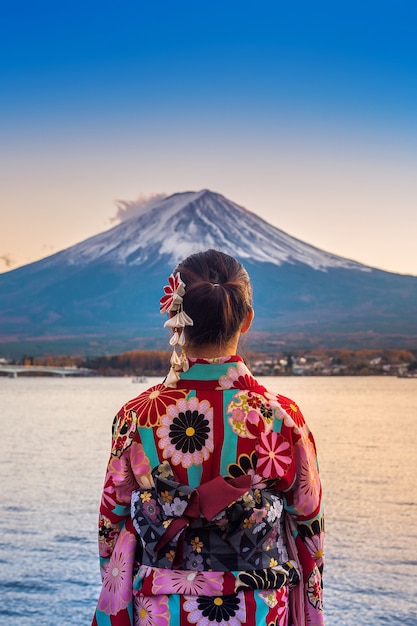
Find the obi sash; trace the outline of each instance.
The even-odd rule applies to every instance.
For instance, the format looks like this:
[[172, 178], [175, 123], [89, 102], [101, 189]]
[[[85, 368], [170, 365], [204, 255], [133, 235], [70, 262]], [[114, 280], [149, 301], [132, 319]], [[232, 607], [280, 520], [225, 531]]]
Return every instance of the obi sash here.
[[196, 488], [175, 481], [169, 462], [164, 462], [153, 470], [154, 487], [147, 489], [139, 489], [132, 494], [131, 513], [133, 524], [140, 538], [143, 550], [141, 563], [151, 567], [200, 571], [249, 571], [272, 568], [289, 560], [284, 540], [283, 523], [283, 497], [277, 492], [267, 488], [261, 489], [251, 484], [251, 476], [245, 475], [230, 479], [218, 476]]

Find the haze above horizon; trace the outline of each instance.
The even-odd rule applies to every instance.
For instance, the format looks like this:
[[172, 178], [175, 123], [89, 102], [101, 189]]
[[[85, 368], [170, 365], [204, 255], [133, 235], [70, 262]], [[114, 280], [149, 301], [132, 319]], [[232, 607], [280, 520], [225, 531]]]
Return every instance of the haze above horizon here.
[[417, 274], [415, 235], [417, 231], [416, 191], [417, 53], [415, 35], [417, 7], [412, 1], [351, 2], [347, 8], [329, 2], [309, 3], [304, 1], [293, 6], [262, 0], [256, 4], [236, 1], [138, 3], [128, 0], [122, 7], [93, 0], [66, 6], [46, 0], [35, 5], [26, 1], [4, 7], [0, 30], [2, 97], [0, 102], [1, 174], [0, 272], [23, 265], [75, 244], [112, 226], [140, 209], [149, 196], [210, 188], [253, 212], [290, 235], [326, 251], [374, 267], [398, 273]]

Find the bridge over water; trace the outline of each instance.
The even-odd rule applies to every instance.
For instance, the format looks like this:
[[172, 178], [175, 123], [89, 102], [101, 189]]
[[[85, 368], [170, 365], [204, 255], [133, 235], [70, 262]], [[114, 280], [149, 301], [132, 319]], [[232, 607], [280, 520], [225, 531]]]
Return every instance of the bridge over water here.
[[38, 375], [45, 375], [61, 377], [76, 376], [92, 376], [97, 375], [97, 372], [93, 370], [85, 368], [69, 367], [46, 366], [30, 365], [0, 365], [0, 375], [16, 378], [21, 375], [25, 376]]

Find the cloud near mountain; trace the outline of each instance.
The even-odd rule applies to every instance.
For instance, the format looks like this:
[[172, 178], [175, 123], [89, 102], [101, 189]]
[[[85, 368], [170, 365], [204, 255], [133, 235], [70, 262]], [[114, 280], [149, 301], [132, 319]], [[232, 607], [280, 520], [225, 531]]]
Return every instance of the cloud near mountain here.
[[7, 268], [11, 268], [15, 265], [15, 261], [11, 254], [9, 253], [3, 253], [0, 257], [0, 264], [4, 265]]
[[124, 200], [116, 200], [117, 213], [111, 220], [111, 222], [122, 222], [138, 216], [146, 212], [167, 196], [163, 193], [155, 193], [148, 195], [140, 195], [137, 199], [132, 201]]

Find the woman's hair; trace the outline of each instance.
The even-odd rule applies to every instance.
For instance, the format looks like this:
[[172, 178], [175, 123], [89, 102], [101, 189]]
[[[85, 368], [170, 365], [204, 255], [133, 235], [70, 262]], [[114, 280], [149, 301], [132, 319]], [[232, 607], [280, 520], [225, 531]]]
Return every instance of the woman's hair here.
[[212, 344], [220, 346], [226, 345], [239, 329], [248, 312], [252, 307], [252, 293], [250, 281], [247, 271], [237, 260], [227, 254], [211, 249], [204, 252], [193, 254], [178, 264], [174, 273], [180, 272], [181, 277], [186, 286], [183, 302], [184, 310], [193, 320], [194, 325], [185, 327], [186, 342], [194, 346], [202, 346]]

